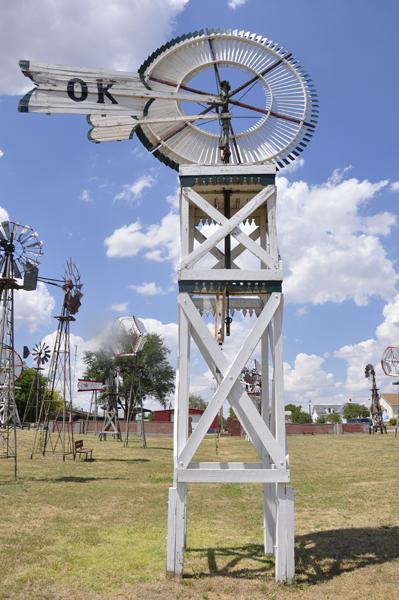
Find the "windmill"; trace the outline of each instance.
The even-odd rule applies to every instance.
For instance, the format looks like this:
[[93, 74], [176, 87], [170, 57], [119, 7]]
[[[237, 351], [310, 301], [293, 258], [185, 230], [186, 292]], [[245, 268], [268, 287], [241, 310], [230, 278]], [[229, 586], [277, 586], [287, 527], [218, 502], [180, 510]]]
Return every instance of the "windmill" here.
[[[265, 553], [274, 553], [276, 560], [276, 580], [290, 582], [294, 573], [293, 488], [287, 485], [290, 480], [285, 428], [282, 349], [283, 277], [277, 242], [275, 174], [299, 157], [313, 135], [318, 117], [317, 95], [310, 76], [290, 52], [267, 38], [239, 30], [211, 30], [183, 34], [161, 47], [145, 60], [136, 74], [20, 61], [21, 71], [37, 85], [19, 103], [20, 112], [87, 114], [90, 126], [89, 139], [94, 142], [131, 139], [135, 133], [147, 149], [164, 164], [180, 172], [180, 195], [181, 256], [178, 271], [179, 365], [177, 375], [174, 434], [174, 485], [169, 490], [167, 552], [167, 573], [182, 576], [187, 522], [187, 482], [257, 482], [263, 484]], [[226, 400], [231, 405], [258, 453], [259, 463], [192, 463], [192, 459], [211, 423]], [[188, 439], [188, 421], [191, 337], [196, 344], [218, 384], [218, 388], [192, 434]], [[259, 344], [261, 348], [263, 381], [262, 392], [262, 415], [258, 412], [240, 382], [241, 372]], [[222, 350], [225, 335], [235, 335], [231, 318], [237, 310], [244, 314], [249, 310], [255, 313], [257, 320], [235, 359], [229, 362]], [[240, 269], [235, 259], [245, 254], [256, 257], [259, 267], [255, 269]], [[214, 311], [216, 336], [212, 335], [200, 315], [210, 307]], [[210, 254], [216, 261], [212, 269], [200, 268], [197, 261]], [[216, 230], [207, 238], [200, 229], [207, 220]], [[248, 221], [256, 226], [249, 236], [239, 227]], [[269, 398], [269, 356], [272, 369], [273, 387]]]
[[[142, 322], [134, 316], [123, 316], [116, 319], [113, 324], [110, 331], [110, 345], [115, 357], [119, 358], [126, 357], [134, 357], [130, 390], [126, 414], [126, 429], [125, 446], [128, 446], [130, 421], [132, 417], [133, 410], [139, 405], [141, 417], [140, 424], [143, 445], [143, 449], [147, 447], [145, 434], [143, 409], [141, 389], [141, 370], [142, 366], [137, 362], [137, 354], [144, 346], [146, 342], [145, 334], [146, 330]], [[111, 427], [112, 419], [116, 419], [119, 427], [119, 419], [117, 419], [117, 400], [114, 394], [110, 394], [108, 398], [108, 406], [106, 412], [103, 429], [105, 432], [106, 426]], [[136, 390], [134, 383], [136, 376], [138, 381]]]
[[[0, 300], [1, 308], [0, 343], [1, 378], [0, 385], [1, 397], [0, 458], [14, 457], [14, 475], [17, 475], [17, 455], [16, 426], [20, 424], [15, 398], [15, 382], [18, 376], [18, 372], [22, 367], [22, 361], [19, 356], [14, 350], [14, 291], [20, 289], [31, 291], [36, 289], [39, 259], [42, 255], [42, 242], [38, 241], [38, 234], [27, 225], [21, 227], [20, 222], [2, 221], [0, 229]], [[11, 426], [14, 432], [14, 443], [12, 449], [10, 435]], [[23, 277], [23, 284], [18, 283]]]
[[[382, 357], [381, 364], [383, 372], [388, 376], [395, 377], [399, 376], [399, 347], [388, 347], [384, 352]], [[395, 437], [397, 437], [397, 433], [399, 428], [399, 393], [398, 395], [398, 410], [395, 428]], [[393, 381], [392, 385], [399, 385], [399, 380], [398, 380], [394, 382]]]
[[[23, 423], [26, 423], [30, 416], [32, 418], [32, 412], [33, 410], [35, 426], [37, 426], [39, 416], [40, 394], [41, 389], [40, 384], [41, 380], [39, 372], [44, 370], [44, 366], [49, 360], [51, 353], [49, 346], [43, 342], [39, 343], [32, 350], [31, 354], [35, 364], [34, 371], [35, 369], [35, 374], [32, 380], [31, 386], [23, 418]], [[29, 423], [32, 420], [30, 417]]]
[[58, 324], [54, 346], [49, 367], [47, 383], [41, 403], [31, 458], [36, 454], [44, 455], [48, 451], [61, 454], [64, 461], [67, 455], [74, 454], [73, 428], [72, 421], [72, 380], [70, 354], [70, 323], [75, 321], [74, 315], [78, 312], [83, 294], [81, 290], [83, 286], [78, 268], [71, 258], [66, 264], [64, 275], [58, 282], [64, 293], [61, 315], [56, 317]]
[[372, 394], [370, 410], [371, 422], [370, 433], [376, 433], [379, 429], [381, 434], [388, 433], [382, 417], [383, 412], [382, 408], [380, 404], [378, 390], [376, 386], [375, 371], [373, 365], [369, 364], [365, 368], [365, 377], [371, 380], [372, 384], [371, 393]]

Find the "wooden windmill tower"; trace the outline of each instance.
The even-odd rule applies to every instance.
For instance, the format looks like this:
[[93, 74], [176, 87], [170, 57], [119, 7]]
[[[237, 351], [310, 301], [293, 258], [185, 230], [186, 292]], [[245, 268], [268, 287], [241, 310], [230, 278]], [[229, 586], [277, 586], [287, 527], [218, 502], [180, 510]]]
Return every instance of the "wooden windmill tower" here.
[[[92, 126], [88, 139], [95, 142], [130, 139], [135, 132], [146, 148], [165, 164], [179, 172], [180, 194], [181, 257], [178, 272], [179, 365], [177, 375], [174, 440], [174, 482], [169, 491], [167, 553], [167, 571], [176, 576], [182, 576], [187, 522], [187, 484], [198, 482], [244, 482], [263, 483], [265, 552], [276, 556], [276, 580], [290, 582], [294, 573], [293, 489], [287, 485], [290, 477], [285, 428], [282, 342], [283, 274], [278, 249], [276, 219], [277, 195], [275, 173], [296, 159], [312, 137], [318, 115], [316, 94], [310, 78], [296, 59], [277, 44], [260, 36], [236, 30], [203, 30], [178, 37], [156, 51], [143, 64], [137, 74], [59, 66], [21, 61], [21, 70], [39, 86], [20, 101], [20, 112], [65, 112], [90, 115], [87, 120]], [[259, 455], [257, 463], [193, 463], [194, 455], [215, 416], [226, 401], [231, 405]], [[218, 384], [218, 388], [192, 435], [188, 439], [188, 419], [191, 339], [195, 342]], [[231, 363], [221, 351], [225, 336], [235, 333], [230, 313], [250, 309], [258, 318], [235, 358]], [[262, 415], [258, 412], [240, 382], [241, 371], [258, 347], [261, 351], [262, 383]], [[215, 337], [211, 334], [201, 315], [210, 310], [215, 312]], [[206, 238], [200, 226], [206, 222], [213, 225], [212, 233]], [[200, 260], [210, 256], [215, 259], [214, 267], [205, 266]], [[204, 80], [207, 74], [212, 76], [212, 88]]]

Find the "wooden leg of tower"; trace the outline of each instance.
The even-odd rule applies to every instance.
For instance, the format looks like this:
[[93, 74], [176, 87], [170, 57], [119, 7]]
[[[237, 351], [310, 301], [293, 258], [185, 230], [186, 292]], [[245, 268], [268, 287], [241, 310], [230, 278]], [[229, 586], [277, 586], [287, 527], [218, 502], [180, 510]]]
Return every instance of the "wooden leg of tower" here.
[[189, 397], [190, 363], [190, 323], [179, 306], [179, 332], [178, 369], [176, 383], [176, 396], [174, 414], [174, 467], [175, 471], [174, 486], [169, 491], [168, 527], [167, 546], [167, 572], [177, 577], [182, 577], [184, 564], [184, 551], [186, 543], [186, 529], [187, 483], [177, 483], [176, 472], [179, 460], [179, 455], [187, 443], [188, 433]]
[[286, 527], [287, 523], [286, 488], [286, 483], [276, 483], [277, 491], [277, 509], [276, 532], [275, 566], [275, 577], [277, 582], [286, 582], [287, 566], [287, 544]]
[[[275, 539], [276, 497], [276, 484], [272, 483], [263, 483], [263, 516], [264, 538], [264, 548], [265, 554], [274, 554]], [[262, 417], [269, 428], [270, 421], [269, 375], [269, 332], [267, 327], [261, 341], [262, 371]], [[264, 469], [271, 469], [270, 458], [264, 447], [262, 448], [262, 465]]]
[[294, 488], [290, 486], [286, 486], [286, 500], [287, 522], [287, 584], [290, 584], [295, 575], [295, 552], [294, 529]]

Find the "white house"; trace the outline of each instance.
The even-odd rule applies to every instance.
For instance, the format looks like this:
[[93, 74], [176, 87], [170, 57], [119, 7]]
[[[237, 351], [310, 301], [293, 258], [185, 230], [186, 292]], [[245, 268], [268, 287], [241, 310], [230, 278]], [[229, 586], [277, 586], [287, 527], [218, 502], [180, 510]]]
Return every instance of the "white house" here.
[[393, 418], [398, 419], [398, 393], [384, 393], [380, 395], [380, 403], [382, 408], [387, 411], [389, 419]]
[[344, 404], [312, 404], [311, 407], [311, 413], [312, 421], [315, 422], [319, 416], [323, 416], [326, 420], [329, 415], [334, 414], [338, 414], [342, 420], [343, 416], [343, 410]]

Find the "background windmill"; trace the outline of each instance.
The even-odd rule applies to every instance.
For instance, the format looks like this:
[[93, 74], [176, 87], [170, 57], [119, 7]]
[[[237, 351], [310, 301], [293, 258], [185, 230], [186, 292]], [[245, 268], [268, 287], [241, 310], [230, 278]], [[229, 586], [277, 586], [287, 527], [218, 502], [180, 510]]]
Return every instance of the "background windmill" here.
[[[1, 365], [0, 388], [1, 419], [0, 428], [0, 458], [7, 458], [14, 455], [14, 471], [15, 477], [17, 472], [17, 456], [16, 425], [20, 425], [20, 421], [15, 400], [15, 381], [22, 372], [22, 360], [14, 350], [14, 291], [20, 289], [30, 291], [36, 289], [39, 259], [42, 255], [42, 243], [38, 239], [38, 234], [31, 229], [28, 225], [21, 227], [20, 222], [3, 221], [0, 228], [0, 312], [1, 316], [0, 329], [0, 357]], [[12, 449], [10, 441], [10, 430], [12, 426], [14, 431], [14, 443]], [[18, 283], [23, 277], [23, 284]]]
[[65, 268], [64, 274], [59, 283], [64, 292], [61, 315], [56, 317], [58, 321], [58, 326], [52, 355], [50, 363], [47, 385], [42, 399], [34, 442], [31, 457], [38, 453], [45, 455], [46, 451], [50, 451], [54, 453], [61, 453], [64, 461], [68, 454], [74, 454], [74, 448], [72, 418], [72, 379], [70, 355], [70, 322], [76, 320], [72, 315], [77, 313], [81, 303], [83, 285], [80, 280], [79, 270], [71, 258]]
[[44, 371], [44, 366], [48, 361], [51, 355], [50, 347], [42, 341], [41, 343], [36, 345], [32, 350], [31, 354], [35, 364], [35, 374], [32, 380], [31, 386], [23, 418], [23, 424], [29, 421], [30, 423], [33, 419], [36, 427], [37, 425], [39, 416], [40, 396], [40, 387], [41, 382], [40, 371]]

